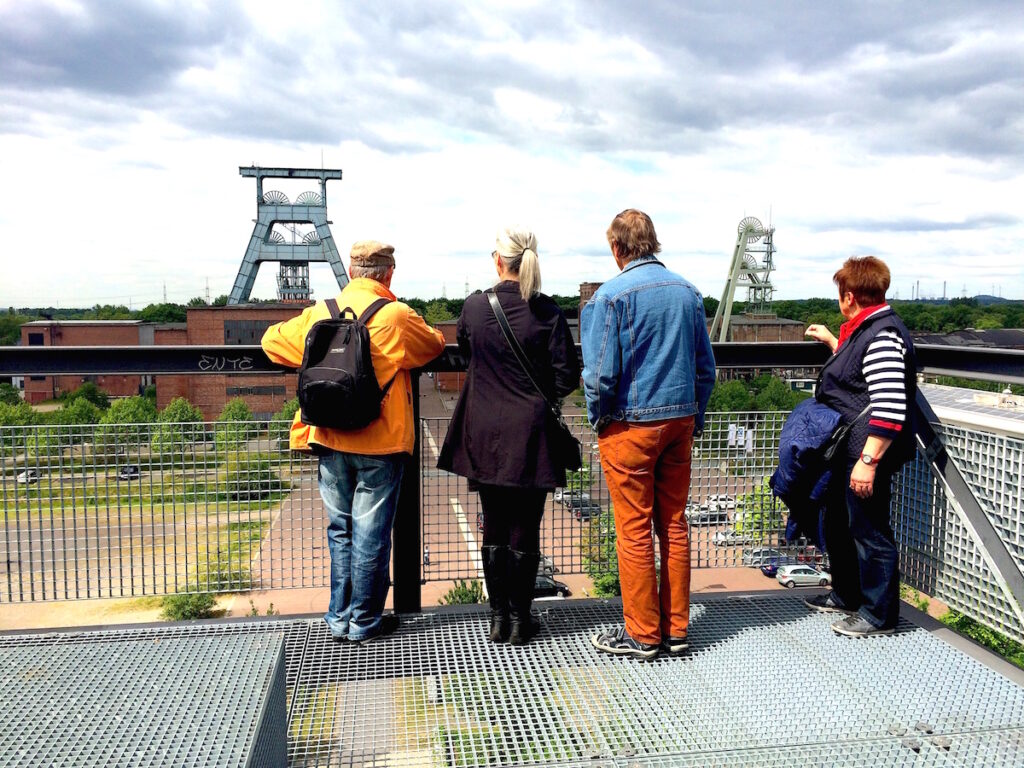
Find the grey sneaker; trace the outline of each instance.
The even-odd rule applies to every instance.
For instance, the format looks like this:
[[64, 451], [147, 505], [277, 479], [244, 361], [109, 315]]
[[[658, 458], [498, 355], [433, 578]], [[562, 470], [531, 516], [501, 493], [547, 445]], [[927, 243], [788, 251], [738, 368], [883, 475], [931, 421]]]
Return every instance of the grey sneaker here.
[[657, 657], [659, 650], [659, 644], [641, 643], [633, 639], [626, 631], [623, 626], [612, 630], [600, 632], [592, 637], [592, 644], [599, 650], [610, 654], [630, 656], [642, 660], [651, 660]]
[[876, 635], [883, 635], [894, 634], [895, 627], [885, 628], [875, 627], [863, 617], [858, 614], [853, 614], [837, 621], [830, 626], [838, 634], [858, 638]]
[[688, 648], [687, 636], [677, 637], [667, 636], [662, 639], [660, 646], [661, 651], [674, 656], [684, 654]]
[[803, 601], [807, 607], [818, 612], [829, 613], [843, 613], [849, 615], [856, 614], [856, 611], [848, 609], [839, 605], [835, 600], [832, 593], [824, 595], [818, 595], [804, 599]]
[[393, 614], [384, 614], [378, 627], [378, 631], [374, 634], [355, 641], [361, 645], [368, 644], [392, 634], [400, 627], [400, 621], [398, 616]]

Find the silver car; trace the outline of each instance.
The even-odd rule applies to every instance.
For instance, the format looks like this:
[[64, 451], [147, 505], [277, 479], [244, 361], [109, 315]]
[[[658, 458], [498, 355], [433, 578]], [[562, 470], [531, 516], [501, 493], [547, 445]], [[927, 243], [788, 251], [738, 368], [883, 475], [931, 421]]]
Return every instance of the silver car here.
[[828, 586], [831, 582], [831, 577], [829, 573], [819, 570], [808, 565], [800, 564], [779, 567], [776, 576], [779, 583], [788, 588], [792, 588], [796, 586]]

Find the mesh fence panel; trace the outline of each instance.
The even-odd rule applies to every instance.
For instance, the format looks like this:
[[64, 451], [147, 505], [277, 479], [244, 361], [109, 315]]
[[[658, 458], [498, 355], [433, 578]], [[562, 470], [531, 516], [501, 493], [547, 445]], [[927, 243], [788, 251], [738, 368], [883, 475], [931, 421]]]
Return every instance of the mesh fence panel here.
[[[4, 512], [4, 529], [0, 536], [0, 602], [16, 602], [327, 586], [329, 565], [322, 505], [316, 484], [316, 458], [287, 450], [287, 423], [211, 423], [0, 427], [0, 499]], [[820, 552], [782, 540], [786, 510], [768, 492], [765, 482], [775, 467], [778, 437], [786, 414], [776, 412], [708, 413], [705, 432], [694, 445], [689, 514], [693, 567], [757, 566], [767, 561], [817, 561]], [[892, 511], [905, 581], [971, 617], [1024, 642], [1024, 632], [931, 469], [920, 458], [906, 467], [896, 480]], [[548, 499], [542, 527], [542, 549], [558, 572], [601, 578], [617, 572], [611, 505], [595, 438], [582, 416], [571, 416], [570, 423], [583, 445], [584, 467]], [[436, 469], [437, 450], [447, 430], [447, 419], [422, 420], [421, 517], [425, 581], [479, 578], [480, 501], [463, 478]], [[1020, 567], [1024, 565], [1024, 440], [948, 426], [939, 433]]]
[[[968, 530], [963, 524], [941, 482], [920, 456], [906, 466], [896, 481], [892, 508], [894, 527], [900, 547], [903, 580], [915, 588], [939, 599], [958, 611], [1023, 643], [1024, 631]], [[936, 428], [951, 457], [971, 487], [975, 497], [999, 534], [1018, 567], [1024, 571], [1024, 494], [1021, 477], [1024, 472], [1024, 440], [949, 425]]]
[[[694, 567], [756, 566], [772, 560], [782, 562], [815, 559], [819, 555], [808, 545], [786, 544], [782, 538], [786, 508], [772, 497], [766, 482], [777, 464], [778, 437], [787, 414], [780, 412], [745, 412], [741, 413], [708, 413], [704, 433], [695, 441], [687, 518], [690, 522], [691, 556]], [[541, 532], [541, 549], [560, 573], [587, 574], [595, 578], [617, 571], [612, 506], [602, 468], [596, 437], [583, 416], [570, 416], [566, 419], [583, 446], [583, 468], [569, 476], [566, 486], [548, 496]], [[437, 452], [448, 426], [448, 419], [422, 420], [423, 456], [421, 497], [426, 580], [446, 580], [482, 577], [479, 550], [482, 523], [480, 501], [464, 478], [436, 469]]]
[[0, 498], [4, 511], [4, 529], [0, 538], [0, 554], [6, 565], [0, 577], [0, 602], [171, 594], [177, 592], [232, 592], [264, 588], [319, 586], [327, 583], [327, 558], [314, 459], [287, 450], [287, 424], [236, 422], [207, 424], [144, 424], [59, 427], [7, 427], [0, 429]]

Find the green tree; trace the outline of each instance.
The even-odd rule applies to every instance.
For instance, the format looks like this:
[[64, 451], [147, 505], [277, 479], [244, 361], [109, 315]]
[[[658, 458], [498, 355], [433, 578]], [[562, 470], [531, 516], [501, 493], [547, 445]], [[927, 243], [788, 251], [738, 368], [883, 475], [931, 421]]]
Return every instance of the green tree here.
[[183, 452], [204, 434], [203, 413], [183, 397], [174, 398], [159, 414], [157, 420], [159, 424], [155, 431], [151, 440], [151, 447], [154, 453], [167, 454], [174, 452]]
[[759, 411], [791, 411], [795, 405], [807, 396], [805, 393], [796, 393], [779, 378], [771, 377], [769, 383], [755, 396], [755, 409]]
[[187, 302], [186, 307], [190, 308], [195, 307], [203, 307], [207, 306], [205, 299], [202, 297], [197, 296], [192, 298]]
[[749, 392], [747, 383], [741, 380], [733, 380], [724, 382], [715, 382], [709, 401], [708, 410], [714, 412], [735, 412], [752, 410], [754, 405], [753, 398]]
[[16, 345], [21, 338], [21, 326], [25, 323], [29, 322], [33, 319], [28, 316], [16, 313], [12, 307], [4, 314], [0, 315], [0, 346], [11, 346]]
[[703, 300], [705, 316], [710, 318], [714, 317], [720, 303], [718, 299], [708, 296], [704, 296]]
[[297, 395], [284, 403], [281, 409], [273, 417], [275, 421], [291, 422], [294, 418], [295, 413], [299, 410], [300, 405]]
[[60, 399], [65, 402], [69, 402], [79, 399], [85, 399], [101, 410], [109, 409], [110, 403], [108, 394], [101, 389], [93, 382], [86, 381], [76, 389], [62, 394]]
[[149, 305], [139, 311], [137, 318], [142, 321], [146, 322], [165, 323], [184, 323], [186, 320], [186, 313], [185, 308], [181, 305], [173, 303], [161, 303]]
[[237, 446], [248, 438], [253, 415], [246, 401], [239, 397], [228, 401], [218, 418], [218, 423], [215, 429], [215, 441], [220, 449]]
[[455, 315], [452, 314], [444, 299], [435, 299], [426, 304], [424, 318], [427, 323], [432, 326], [444, 321], [454, 319]]
[[22, 401], [19, 391], [12, 384], [5, 382], [0, 382], [0, 403], [5, 403], [9, 405], [16, 405]]
[[19, 400], [19, 403], [11, 404], [4, 402], [0, 402], [0, 426], [6, 427], [23, 426], [27, 426], [40, 423], [41, 419], [39, 414], [27, 403]]
[[56, 413], [56, 423], [63, 425], [94, 425], [100, 422], [103, 414], [100, 408], [96, 404], [86, 397], [78, 397], [68, 402], [64, 403]]
[[212, 306], [226, 306], [229, 299], [228, 295], [224, 294], [215, 298], [213, 302]]
[[149, 439], [148, 428], [144, 426], [156, 421], [157, 413], [153, 400], [140, 396], [114, 400], [101, 419], [101, 426], [97, 431], [97, 442], [101, 444], [107, 452], [128, 446], [136, 446]]

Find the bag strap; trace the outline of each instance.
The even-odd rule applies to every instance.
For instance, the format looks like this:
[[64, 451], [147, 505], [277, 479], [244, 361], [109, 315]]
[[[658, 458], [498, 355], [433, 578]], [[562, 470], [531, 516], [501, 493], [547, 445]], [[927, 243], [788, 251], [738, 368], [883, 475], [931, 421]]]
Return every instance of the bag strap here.
[[[380, 297], [369, 305], [358, 318], [358, 322], [365, 325], [374, 314], [384, 306], [393, 300], [384, 297]], [[398, 375], [398, 370], [395, 374], [381, 389], [382, 397], [387, 394]], [[351, 307], [346, 307], [345, 311], [350, 313], [354, 316], [355, 314]], [[330, 302], [334, 300], [326, 300]]]
[[493, 290], [488, 290], [487, 294], [490, 305], [504, 336], [514, 353], [524, 372], [541, 395], [546, 404], [556, 416], [560, 416], [560, 411], [551, 401], [538, 383], [533, 368], [513, 333], [498, 299]]
[[340, 316], [340, 311], [339, 306], [336, 299], [332, 298], [329, 298], [324, 301], [326, 305], [329, 310], [332, 319], [338, 319]]
[[391, 300], [385, 297], [381, 297], [369, 305], [359, 317], [358, 320], [365, 325], [373, 315], [385, 305], [391, 302]]

